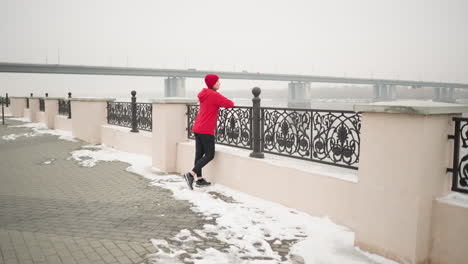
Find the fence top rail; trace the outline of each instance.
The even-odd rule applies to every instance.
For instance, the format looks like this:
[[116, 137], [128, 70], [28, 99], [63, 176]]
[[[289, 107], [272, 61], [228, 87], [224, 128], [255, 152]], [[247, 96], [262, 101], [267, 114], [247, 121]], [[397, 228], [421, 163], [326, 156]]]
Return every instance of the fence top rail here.
[[108, 101], [108, 103], [113, 104], [131, 104], [131, 102], [120, 102], [112, 101]]
[[[120, 101], [109, 101], [109, 103], [114, 104], [130, 104], [133, 102], [127, 102], [129, 101], [124, 102]], [[152, 105], [152, 103], [142, 102], [135, 102], [138, 104], [143, 104]]]
[[69, 98], [59, 97], [45, 97], [42, 99], [47, 100], [62, 100], [67, 99]]
[[297, 108], [279, 107], [261, 107], [261, 109], [272, 110], [285, 110], [311, 112], [319, 112], [338, 113], [345, 113], [356, 114], [360, 114], [360, 112], [356, 112], [351, 110], [335, 110], [319, 109], [315, 109]]
[[[318, 112], [337, 113], [342, 113], [357, 114], [361, 114], [361, 112], [357, 112], [350, 110], [337, 110], [317, 109], [312, 109], [298, 108], [278, 107], [260, 107], [261, 109], [272, 110], [284, 110], [299, 111]], [[232, 108], [244, 108], [249, 109], [254, 107], [251, 106], [235, 106]], [[199, 106], [199, 104], [188, 104], [188, 106]]]
[[456, 121], [468, 121], [468, 118], [466, 117], [453, 117], [453, 119], [451, 120]]
[[[236, 108], [249, 109], [254, 108], [251, 106], [235, 106], [232, 108]], [[199, 106], [199, 104], [188, 104], [188, 106]], [[223, 107], [219, 107], [224, 109], [226, 108]]]

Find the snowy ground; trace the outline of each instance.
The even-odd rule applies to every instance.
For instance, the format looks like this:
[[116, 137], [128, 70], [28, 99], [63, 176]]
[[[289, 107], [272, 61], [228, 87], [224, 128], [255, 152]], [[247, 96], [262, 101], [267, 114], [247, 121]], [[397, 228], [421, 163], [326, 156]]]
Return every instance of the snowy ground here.
[[24, 122], [27, 124], [12, 126], [8, 126], [15, 128], [15, 127], [20, 128], [29, 128], [33, 130], [33, 132], [29, 132], [18, 134], [12, 134], [4, 136], [0, 139], [7, 140], [14, 140], [20, 137], [33, 137], [45, 134], [54, 135], [59, 137], [59, 139], [67, 140], [69, 141], [76, 142], [76, 140], [72, 137], [72, 133], [67, 131], [57, 130], [52, 130], [48, 129], [44, 123], [30, 123], [29, 119], [23, 118], [8, 118], [11, 120]]
[[[152, 240], [153, 245], [160, 250], [151, 257], [157, 263], [175, 264], [184, 261], [207, 264], [216, 263], [251, 263], [255, 264], [290, 263], [397, 263], [378, 256], [363, 252], [354, 246], [354, 233], [345, 227], [337, 225], [327, 218], [314, 217], [299, 211], [277, 204], [250, 196], [218, 184], [207, 188], [196, 188], [192, 192], [188, 189], [183, 178], [179, 175], [161, 173], [152, 168], [152, 161], [150, 156], [141, 155], [123, 152], [100, 145], [88, 145], [79, 150], [71, 152], [70, 159], [74, 159], [83, 166], [92, 167], [100, 162], [113, 161], [120, 161], [130, 164], [127, 170], [151, 180], [150, 184], [171, 190], [175, 199], [188, 200], [193, 204], [192, 210], [203, 214], [206, 219], [215, 219], [217, 224], [201, 226], [198, 230], [183, 230], [170, 241], [156, 239]], [[228, 249], [220, 251], [213, 248], [199, 249], [194, 252], [189, 250], [197, 239], [212, 237], [229, 245]], [[41, 124], [28, 123], [17, 127], [28, 127], [32, 129], [34, 135], [47, 134], [56, 135], [65, 140], [74, 140], [68, 132], [47, 129]], [[284, 244], [288, 243], [289, 252], [283, 255], [272, 249], [274, 245]], [[3, 140], [13, 140], [19, 135], [10, 135]]]

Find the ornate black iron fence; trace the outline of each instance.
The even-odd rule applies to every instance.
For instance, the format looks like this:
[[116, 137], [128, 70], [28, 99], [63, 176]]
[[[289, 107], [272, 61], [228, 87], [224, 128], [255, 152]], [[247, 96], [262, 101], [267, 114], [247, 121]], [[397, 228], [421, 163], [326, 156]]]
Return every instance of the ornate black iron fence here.
[[454, 146], [453, 165], [452, 169], [448, 170], [452, 172], [452, 190], [457, 192], [468, 193], [468, 118], [453, 118], [455, 125], [454, 135], [448, 137], [451, 139], [454, 139]]
[[39, 111], [44, 112], [45, 110], [45, 100], [42, 98], [40, 98], [39, 101]]
[[[347, 168], [356, 169], [359, 163], [361, 114], [350, 111], [340, 111], [282, 108], [270, 108], [260, 108], [260, 151], [263, 152], [323, 163]], [[253, 149], [253, 130], [252, 107], [235, 107], [230, 109], [221, 108], [218, 118], [218, 123], [216, 131], [216, 143], [248, 149]], [[187, 121], [188, 125], [188, 137], [194, 139], [192, 128], [199, 110], [199, 105], [188, 105]]]
[[[236, 107], [232, 108], [221, 108], [218, 115], [218, 119], [216, 131], [215, 130], [216, 143], [226, 145], [247, 149], [252, 149], [252, 144], [251, 140], [252, 136], [252, 107]], [[188, 137], [194, 140], [194, 136], [192, 129], [195, 119], [199, 111], [199, 105], [188, 105], [188, 122], [189, 126], [188, 131]]]
[[139, 129], [147, 131], [152, 131], [152, 103], [136, 103], [136, 91], [131, 91], [131, 102], [107, 102], [107, 118], [108, 124], [132, 128], [131, 132], [138, 132]]
[[[132, 128], [132, 103], [128, 102], [107, 102], [107, 116], [108, 124]], [[148, 131], [152, 131], [152, 103], [136, 103], [136, 120], [137, 128], [143, 130]]]
[[68, 100], [63, 99], [59, 99], [58, 101], [59, 109], [59, 115], [66, 116], [70, 115], [69, 114], [69, 105], [70, 101]]
[[108, 124], [109, 124], [126, 127], [132, 127], [132, 118], [131, 103], [129, 102], [107, 102], [107, 118]]
[[262, 148], [264, 152], [319, 162], [342, 167], [356, 169], [359, 161], [360, 145], [360, 137], [361, 117], [359, 113], [348, 111], [337, 111], [305, 109], [271, 108], [261, 108], [263, 124], [262, 126], [263, 144]]

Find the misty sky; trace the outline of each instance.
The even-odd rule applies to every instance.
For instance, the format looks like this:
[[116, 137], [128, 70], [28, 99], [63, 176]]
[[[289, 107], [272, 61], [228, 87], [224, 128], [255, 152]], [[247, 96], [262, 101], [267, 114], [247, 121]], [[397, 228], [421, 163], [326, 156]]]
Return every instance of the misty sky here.
[[[262, 0], [239, 0], [233, 1], [211, 0], [132, 1], [114, 0], [0, 0], [0, 62], [58, 63], [58, 52], [61, 64], [103, 65], [166, 68], [192, 68], [212, 70], [310, 74], [355, 77], [391, 78], [468, 83], [468, 0], [292, 0], [284, 1]], [[0, 74], [0, 89], [4, 91], [6, 86], [29, 90], [34, 83], [42, 93], [43, 86], [75, 89], [85, 86], [114, 87], [137, 86], [149, 88], [155, 85], [162, 88], [162, 78], [143, 79], [133, 78], [82, 76], [38, 76], [34, 74]], [[223, 88], [230, 89], [237, 85], [235, 81], [226, 81]], [[199, 79], [187, 81], [188, 86], [202, 85]], [[274, 83], [271, 87], [282, 87], [288, 84]]]

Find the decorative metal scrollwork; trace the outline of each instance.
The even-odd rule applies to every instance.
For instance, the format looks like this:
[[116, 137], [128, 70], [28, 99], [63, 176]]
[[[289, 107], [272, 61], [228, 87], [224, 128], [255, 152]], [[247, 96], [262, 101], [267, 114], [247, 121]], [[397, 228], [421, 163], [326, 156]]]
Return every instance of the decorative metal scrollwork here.
[[42, 98], [40, 98], [39, 101], [39, 111], [44, 112], [45, 110], [45, 100]]
[[275, 108], [262, 108], [263, 122], [263, 137], [264, 141], [263, 148], [265, 152], [289, 156], [304, 159], [310, 159], [315, 161], [345, 167], [357, 169], [356, 165], [359, 163], [360, 141], [360, 115], [354, 112], [342, 111], [330, 111], [299, 109]]
[[126, 127], [132, 127], [132, 117], [131, 119], [132, 114], [131, 103], [129, 102], [108, 102], [107, 105], [107, 116], [108, 124]]
[[152, 104], [150, 103], [138, 103], [136, 104], [137, 112], [137, 125], [138, 129], [139, 129], [147, 131], [152, 131]]
[[69, 105], [70, 101], [68, 100], [63, 99], [59, 99], [58, 101], [59, 109], [59, 115], [66, 116], [70, 115], [69, 114]]
[[[262, 122], [261, 128], [262, 132], [262, 151], [269, 153], [314, 161], [349, 168], [356, 169], [359, 162], [361, 117], [359, 113], [348, 111], [330, 111], [303, 109], [275, 108], [261, 108]], [[218, 122], [216, 132], [216, 142], [236, 147], [252, 149], [252, 107], [235, 107], [231, 109], [221, 109], [218, 116]], [[199, 110], [199, 105], [188, 105], [187, 119], [188, 123], [188, 137], [194, 139], [192, 128]]]
[[[126, 127], [132, 128], [132, 103], [128, 102], [108, 102], [107, 107], [107, 116], [108, 124]], [[152, 103], [136, 103], [136, 110], [137, 128], [141, 130], [152, 131]]]
[[454, 150], [459, 152], [459, 160], [456, 173], [458, 177], [457, 184], [457, 191], [468, 192], [468, 119], [460, 119], [455, 122], [460, 122], [460, 127], [458, 133], [460, 146], [458, 150]]
[[187, 111], [188, 109], [187, 116], [187, 120], [188, 126], [187, 130], [188, 134], [188, 138], [193, 139], [195, 139], [195, 136], [192, 130], [194, 123], [199, 111], [199, 105], [187, 105]]
[[270, 108], [262, 108], [263, 124], [263, 137], [264, 141], [263, 148], [265, 152], [284, 155], [301, 158], [310, 158], [310, 144], [311, 140], [310, 136], [311, 122], [311, 112], [290, 109]]
[[360, 135], [361, 121], [360, 114], [352, 112], [329, 112], [313, 111], [312, 133], [313, 137], [312, 142], [312, 159], [318, 161], [323, 161], [329, 163], [350, 166], [357, 165], [359, 161], [360, 147]]
[[218, 119], [216, 131], [216, 143], [234, 146], [244, 148], [251, 149], [252, 123], [251, 125], [252, 107], [235, 107], [233, 108], [221, 108], [218, 115]]

